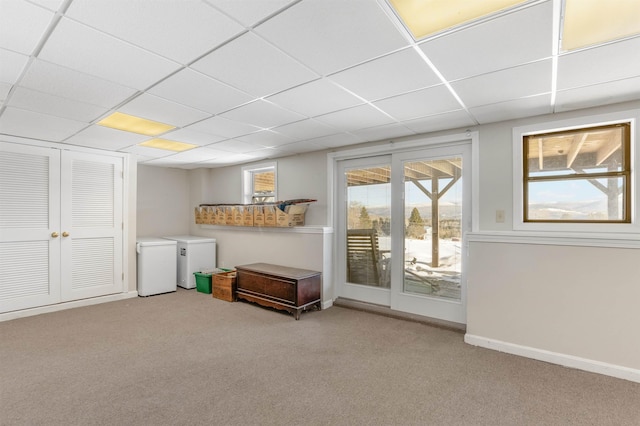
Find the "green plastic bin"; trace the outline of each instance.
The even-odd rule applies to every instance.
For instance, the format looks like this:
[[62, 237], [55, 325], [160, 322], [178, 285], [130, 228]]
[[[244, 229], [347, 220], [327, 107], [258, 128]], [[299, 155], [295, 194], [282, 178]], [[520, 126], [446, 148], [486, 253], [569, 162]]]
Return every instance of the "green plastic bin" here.
[[199, 272], [194, 272], [195, 279], [196, 283], [196, 287], [197, 291], [203, 293], [208, 294], [212, 294], [212, 274], [207, 274]]

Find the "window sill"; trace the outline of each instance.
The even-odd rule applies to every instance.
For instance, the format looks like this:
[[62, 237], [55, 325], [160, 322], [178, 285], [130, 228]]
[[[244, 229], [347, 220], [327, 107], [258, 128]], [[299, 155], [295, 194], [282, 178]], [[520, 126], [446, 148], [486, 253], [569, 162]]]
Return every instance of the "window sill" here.
[[333, 227], [316, 226], [305, 226], [283, 227], [259, 227], [239, 226], [207, 225], [199, 224], [198, 226], [202, 229], [233, 232], [265, 232], [276, 233], [281, 232], [290, 233], [313, 234], [333, 234]]
[[533, 232], [511, 231], [492, 231], [490, 232], [473, 232], [465, 235], [466, 244], [473, 242], [499, 243], [512, 244], [530, 244], [545, 245], [568, 246], [593, 247], [623, 248], [640, 249], [640, 233], [614, 234], [606, 234], [563, 232]]

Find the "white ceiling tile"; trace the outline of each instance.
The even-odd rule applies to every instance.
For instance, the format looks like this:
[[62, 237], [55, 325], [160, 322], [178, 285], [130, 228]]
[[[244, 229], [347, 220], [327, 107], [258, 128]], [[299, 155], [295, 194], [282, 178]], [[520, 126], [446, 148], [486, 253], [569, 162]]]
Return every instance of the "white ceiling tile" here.
[[242, 154], [257, 150], [264, 149], [266, 146], [254, 143], [245, 142], [238, 140], [232, 139], [224, 141], [215, 143], [207, 146], [208, 148]]
[[428, 88], [382, 100], [374, 103], [378, 107], [399, 121], [402, 121], [449, 111], [461, 109], [461, 106], [444, 84], [434, 87]]
[[421, 43], [420, 47], [446, 79], [453, 80], [490, 72], [550, 57], [552, 53], [553, 15], [552, 10], [554, 2], [549, 1], [509, 13], [473, 26]]
[[562, 90], [634, 77], [640, 75], [640, 37], [634, 38], [562, 55], [558, 59], [558, 72], [557, 82], [558, 90]]
[[248, 27], [252, 26], [262, 20], [283, 8], [288, 4], [295, 3], [295, 0], [245, 0], [241, 1], [235, 0], [207, 0], [212, 4], [244, 25]]
[[166, 133], [161, 137], [164, 138], [190, 144], [200, 145], [201, 146], [206, 145], [224, 140], [225, 138], [212, 135], [187, 129], [179, 129]]
[[229, 156], [229, 152], [213, 149], [209, 147], [198, 147], [190, 150], [176, 153], [164, 158], [170, 160], [178, 160], [181, 162], [190, 163], [194, 163], [209, 160], [216, 158], [220, 158], [225, 156]]
[[226, 119], [221, 117], [216, 116], [202, 121], [189, 126], [187, 129], [227, 138], [242, 136], [261, 130], [260, 128]]
[[11, 91], [12, 86], [11, 84], [5, 83], [0, 82], [0, 103], [4, 102], [9, 93], [10, 89]]
[[299, 84], [318, 78], [316, 74], [252, 33], [247, 33], [216, 50], [195, 63], [191, 67], [230, 85], [258, 97], [269, 95]]
[[175, 102], [205, 111], [212, 114], [216, 114], [230, 109], [251, 101], [252, 97], [240, 91], [219, 82], [202, 74], [189, 69], [184, 69], [168, 78], [152, 88], [148, 92]]
[[39, 58], [58, 64], [126, 86], [138, 89], [145, 89], [170, 73], [175, 71], [180, 67], [177, 63], [164, 59], [159, 56], [116, 39], [73, 21], [63, 18], [58, 24], [40, 53]]
[[285, 110], [271, 103], [262, 100], [258, 100], [249, 104], [237, 108], [220, 115], [221, 117], [262, 128], [269, 128], [279, 126], [304, 119], [306, 118], [299, 114]]
[[258, 150], [252, 151], [246, 154], [253, 157], [252, 161], [277, 158], [278, 157], [284, 155], [284, 152], [278, 148], [271, 147], [267, 147], [269, 148], [265, 148]]
[[21, 109], [28, 110], [59, 117], [66, 118], [87, 123], [91, 122], [107, 112], [108, 109], [101, 107], [56, 96], [20, 87], [17, 87], [12, 95], [8, 105]]
[[506, 120], [533, 116], [552, 113], [550, 93], [542, 95], [519, 99], [488, 105], [481, 106], [474, 108], [469, 108], [469, 111], [476, 120], [481, 124]]
[[58, 11], [61, 5], [63, 4], [64, 0], [29, 0], [33, 3], [35, 3], [52, 11]]
[[151, 160], [156, 157], [148, 157], [143, 155], [137, 154], [131, 154], [131, 156], [136, 162], [137, 163], [142, 163]]
[[627, 79], [561, 91], [556, 94], [555, 112], [560, 112], [597, 106], [640, 99], [640, 77]]
[[269, 97], [268, 100], [278, 105], [311, 117], [358, 105], [363, 103], [363, 101], [327, 79], [319, 79]]
[[54, 16], [54, 13], [35, 5], [22, 1], [10, 1], [2, 0], [0, 3], [0, 47], [22, 53], [22, 54], [31, 55], [45, 33]]
[[0, 49], [0, 82], [15, 84], [20, 76], [29, 59], [29, 56], [2, 49]]
[[149, 160], [143, 162], [144, 165], [147, 166], [166, 167], [184, 169], [190, 169], [197, 168], [197, 166], [192, 166], [183, 162], [183, 161], [177, 159], [173, 159], [171, 155], [163, 157]]
[[269, 130], [265, 130], [236, 138], [236, 140], [264, 146], [271, 148], [282, 145], [294, 142], [295, 140], [291, 138], [275, 132]]
[[338, 71], [378, 56], [384, 55], [407, 45], [407, 41], [390, 20], [376, 0], [342, 1], [307, 0], [298, 3], [256, 28], [256, 31], [291, 55], [323, 75]]
[[245, 28], [203, 2], [191, 1], [164, 1], [159, 4], [152, 1], [120, 1], [115, 8], [113, 0], [74, 0], [65, 15], [138, 46], [154, 52], [183, 64], [187, 64], [209, 51], [218, 45], [244, 31]]
[[74, 145], [97, 148], [109, 150], [122, 150], [122, 149], [150, 139], [149, 136], [132, 133], [118, 130], [98, 125], [92, 125], [70, 138], [65, 140], [65, 142]]
[[229, 165], [238, 164], [251, 161], [255, 158], [250, 155], [244, 154], [239, 154], [237, 153], [232, 155], [224, 157], [203, 161], [196, 164], [202, 167], [210, 166], [212, 167]]
[[363, 138], [349, 133], [341, 133], [333, 135], [317, 138], [307, 141], [317, 146], [322, 147], [322, 149], [333, 148], [361, 143], [366, 141]]
[[403, 125], [417, 133], [425, 133], [459, 127], [472, 126], [476, 124], [466, 111], [462, 110], [444, 113], [402, 122]]
[[76, 121], [25, 110], [7, 107], [0, 117], [0, 133], [25, 137], [49, 141], [59, 142], [76, 133], [88, 124]]
[[301, 140], [312, 139], [318, 137], [326, 136], [339, 133], [339, 130], [312, 119], [307, 119], [272, 129], [296, 140]]
[[58, 96], [108, 108], [112, 108], [134, 94], [136, 90], [93, 76], [40, 60], [35, 60], [28, 69], [20, 83], [21, 86]]
[[118, 111], [128, 114], [180, 127], [199, 121], [210, 116], [211, 114], [195, 109], [152, 95], [144, 93], [129, 102], [118, 109]]
[[376, 100], [440, 84], [440, 80], [427, 64], [412, 47], [383, 57], [332, 75], [330, 78], [356, 94], [370, 101]]
[[391, 139], [395, 139], [415, 134], [416, 132], [400, 124], [393, 123], [386, 125], [368, 128], [352, 132], [356, 135], [362, 138], [366, 141], [378, 141]]
[[460, 97], [467, 107], [485, 105], [551, 92], [551, 59], [542, 61], [491, 73], [451, 83], [454, 90]]
[[392, 123], [394, 120], [370, 105], [367, 104], [316, 117], [317, 120], [342, 131], [350, 131]]
[[152, 159], [166, 157], [174, 153], [173, 152], [150, 147], [142, 146], [136, 144], [117, 150], [123, 152], [134, 154], [137, 158], [137, 162], [147, 161]]
[[317, 151], [327, 149], [319, 144], [315, 144], [310, 141], [302, 141], [284, 145], [278, 147], [280, 151], [287, 155], [304, 153]]

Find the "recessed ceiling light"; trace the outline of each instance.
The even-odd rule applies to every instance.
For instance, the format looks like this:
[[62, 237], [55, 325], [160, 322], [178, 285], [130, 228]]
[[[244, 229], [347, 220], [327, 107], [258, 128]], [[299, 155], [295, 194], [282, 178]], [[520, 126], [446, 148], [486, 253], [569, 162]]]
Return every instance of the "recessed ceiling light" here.
[[529, 0], [478, 0], [474, 1], [464, 0], [388, 0], [392, 7], [416, 40], [422, 39], [427, 36], [494, 13], [524, 2]]
[[190, 144], [158, 138], [156, 138], [137, 144], [140, 146], [179, 152], [188, 150], [196, 147], [199, 145]]
[[566, 51], [627, 37], [636, 34], [640, 34], [640, 1], [634, 0], [611, 0], [607, 1], [597, 0], [565, 0], [565, 7], [562, 40], [562, 49]]
[[103, 126], [125, 131], [151, 136], [156, 136], [174, 128], [174, 126], [118, 112], [115, 112], [97, 123], [98, 124]]

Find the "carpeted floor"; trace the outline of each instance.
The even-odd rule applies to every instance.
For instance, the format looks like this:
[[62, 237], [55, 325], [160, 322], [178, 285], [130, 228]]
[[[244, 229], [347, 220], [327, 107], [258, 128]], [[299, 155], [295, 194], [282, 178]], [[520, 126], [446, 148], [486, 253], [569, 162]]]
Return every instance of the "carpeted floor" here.
[[228, 303], [191, 290], [180, 290], [176, 293], [120, 301], [9, 321], [0, 323], [0, 425], [503, 425], [640, 425], [640, 384], [566, 368], [466, 345], [458, 332], [341, 307], [304, 313], [298, 322], [290, 315], [243, 302]]

